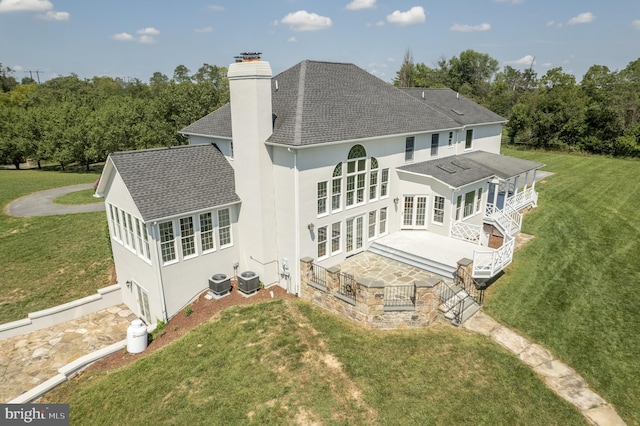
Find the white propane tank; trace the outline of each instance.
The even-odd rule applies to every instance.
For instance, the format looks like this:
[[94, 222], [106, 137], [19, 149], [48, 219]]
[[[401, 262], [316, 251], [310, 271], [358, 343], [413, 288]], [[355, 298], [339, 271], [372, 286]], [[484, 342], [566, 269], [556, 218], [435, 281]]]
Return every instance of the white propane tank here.
[[147, 329], [141, 320], [138, 319], [131, 322], [131, 325], [127, 329], [127, 352], [135, 354], [143, 352], [147, 346]]

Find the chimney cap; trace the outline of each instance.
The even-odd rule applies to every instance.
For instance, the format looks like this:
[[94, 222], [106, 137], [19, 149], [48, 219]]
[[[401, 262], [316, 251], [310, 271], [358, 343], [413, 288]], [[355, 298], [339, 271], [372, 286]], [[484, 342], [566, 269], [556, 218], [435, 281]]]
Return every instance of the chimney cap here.
[[262, 52], [243, 52], [239, 55], [234, 57], [235, 61], [238, 62], [244, 62], [259, 61], [261, 56]]

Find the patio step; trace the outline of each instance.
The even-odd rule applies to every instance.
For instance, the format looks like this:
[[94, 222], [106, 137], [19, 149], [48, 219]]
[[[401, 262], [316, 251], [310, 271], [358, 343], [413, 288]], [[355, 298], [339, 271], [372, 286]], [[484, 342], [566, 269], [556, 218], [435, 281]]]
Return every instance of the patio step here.
[[401, 262], [406, 264], [429, 272], [446, 278], [454, 278], [456, 270], [455, 266], [446, 265], [439, 262], [422, 257], [397, 249], [386, 246], [377, 242], [372, 243], [366, 251]]
[[480, 310], [481, 305], [477, 303], [473, 297], [469, 295], [466, 291], [459, 286], [445, 283], [445, 288], [443, 288], [440, 295], [442, 302], [439, 307], [439, 310], [444, 313], [444, 317], [456, 326], [460, 325]]

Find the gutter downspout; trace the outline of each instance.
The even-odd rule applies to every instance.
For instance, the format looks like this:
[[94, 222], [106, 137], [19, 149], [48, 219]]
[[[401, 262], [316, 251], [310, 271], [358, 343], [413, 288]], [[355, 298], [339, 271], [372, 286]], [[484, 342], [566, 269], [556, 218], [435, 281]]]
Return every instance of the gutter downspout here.
[[162, 266], [161, 257], [161, 251], [159, 245], [160, 244], [159, 231], [157, 233], [155, 232], [158, 228], [157, 222], [154, 222], [152, 226], [154, 238], [156, 242], [155, 246], [156, 250], [155, 251], [156, 253], [155, 260], [158, 267], [154, 269], [156, 269], [157, 278], [160, 292], [160, 299], [163, 317], [162, 321], [167, 322], [168, 320], [167, 310], [166, 303], [163, 280], [161, 270]]
[[[297, 167], [297, 150], [293, 149], [294, 187], [294, 213], [295, 221], [294, 225], [295, 233], [294, 237], [295, 239], [295, 265], [296, 277], [289, 280], [289, 287], [294, 286], [296, 290], [288, 288], [287, 291], [295, 293], [298, 297], [300, 294], [299, 270], [300, 262], [300, 228], [299, 205], [299, 175]], [[290, 152], [291, 148], [289, 148]]]

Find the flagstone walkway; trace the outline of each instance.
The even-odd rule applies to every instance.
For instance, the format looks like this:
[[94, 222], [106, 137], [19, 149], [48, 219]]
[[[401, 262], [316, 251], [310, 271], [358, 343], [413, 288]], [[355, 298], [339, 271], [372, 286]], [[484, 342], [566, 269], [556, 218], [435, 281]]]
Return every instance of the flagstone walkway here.
[[592, 424], [600, 426], [612, 426], [625, 425], [624, 421], [619, 417], [614, 408], [601, 397], [589, 389], [584, 379], [571, 368], [559, 360], [555, 359], [549, 351], [540, 345], [533, 344], [515, 332], [499, 324], [488, 315], [482, 312], [478, 312], [463, 324], [463, 328], [488, 336], [511, 352], [519, 356], [522, 361], [540, 375], [547, 386], [562, 398], [578, 408], [586, 419]]
[[126, 331], [129, 324], [136, 316], [124, 305], [119, 305], [38, 331], [0, 341], [0, 403], [7, 402], [58, 374], [59, 368], [83, 356], [122, 340], [126, 339]]

